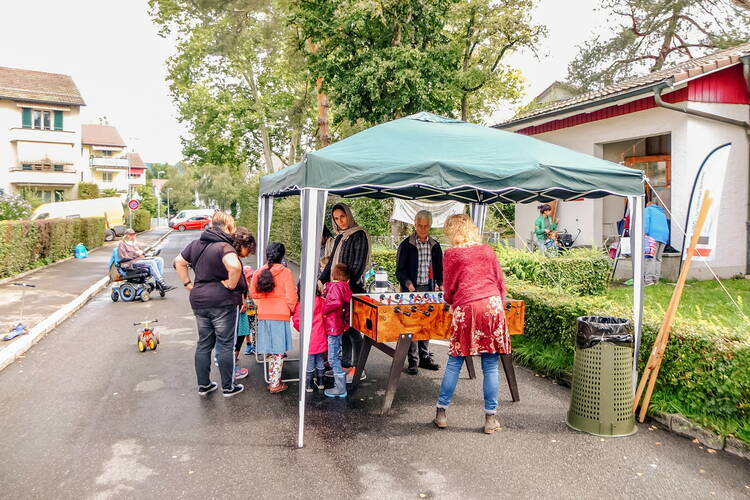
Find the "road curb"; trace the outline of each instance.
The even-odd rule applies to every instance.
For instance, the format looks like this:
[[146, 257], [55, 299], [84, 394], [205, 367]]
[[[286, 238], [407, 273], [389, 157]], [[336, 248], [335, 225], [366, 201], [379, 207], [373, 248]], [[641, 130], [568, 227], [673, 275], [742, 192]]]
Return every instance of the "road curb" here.
[[[85, 305], [91, 298], [97, 294], [109, 284], [109, 276], [104, 276], [97, 281], [74, 299], [60, 308], [45, 319], [36, 325], [9, 346], [0, 351], [0, 372], [25, 353], [35, 344]], [[147, 251], [161, 243], [172, 231], [170, 230], [152, 244], [147, 247]]]

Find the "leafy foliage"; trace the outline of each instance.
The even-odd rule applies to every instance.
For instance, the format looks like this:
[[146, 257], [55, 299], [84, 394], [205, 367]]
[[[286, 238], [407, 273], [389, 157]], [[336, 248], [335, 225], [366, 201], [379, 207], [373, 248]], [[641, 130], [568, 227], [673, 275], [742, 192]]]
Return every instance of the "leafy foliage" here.
[[244, 181], [239, 175], [233, 175], [231, 169], [220, 166], [207, 164], [194, 169], [198, 178], [197, 183], [197, 187], [201, 197], [208, 205], [223, 210], [231, 209], [239, 196], [240, 186]]
[[561, 290], [576, 295], [598, 295], [605, 292], [609, 283], [610, 265], [609, 260], [600, 249], [573, 249], [560, 256], [549, 257], [502, 245], [495, 245], [495, 251], [506, 275], [513, 276], [519, 279], [532, 282], [538, 285]]
[[196, 183], [190, 172], [182, 172], [169, 179], [162, 188], [161, 192], [162, 200], [165, 205], [169, 202], [171, 214], [176, 214], [179, 210], [195, 208], [195, 195], [197, 187]]
[[137, 192], [140, 197], [140, 208], [146, 210], [152, 214], [156, 214], [158, 205], [157, 198], [154, 193], [154, 188], [149, 185], [145, 185], [137, 187]]
[[82, 200], [99, 198], [101, 196], [99, 188], [95, 183], [82, 182], [78, 184], [78, 198]]
[[535, 0], [507, 0], [501, 3], [485, 0], [463, 0], [454, 3], [448, 18], [448, 31], [459, 55], [458, 70], [454, 78], [454, 84], [458, 91], [461, 115], [462, 120], [478, 121], [492, 110], [498, 100], [503, 99], [516, 102], [522, 94], [523, 80], [520, 71], [503, 63], [503, 58], [521, 48], [533, 49], [540, 39], [546, 35], [546, 27], [533, 24], [531, 14]]
[[601, 8], [611, 13], [613, 35], [608, 38], [597, 37], [585, 44], [579, 54], [568, 66], [568, 81], [584, 91], [611, 84], [619, 80], [651, 71], [657, 71], [668, 65], [715, 50], [730, 47], [746, 41], [750, 35], [750, 10], [731, 0], [602, 0]]
[[451, 84], [457, 60], [455, 48], [450, 43], [444, 28], [449, 10], [455, 0], [386, 0], [378, 2], [364, 2], [357, 0], [297, 0], [292, 2], [292, 22], [301, 29], [303, 38], [317, 44], [317, 52], [307, 54], [312, 74], [323, 78], [325, 90], [330, 94], [335, 113], [334, 122], [363, 120], [372, 125], [420, 111], [430, 111], [450, 115], [455, 105], [455, 90]]
[[0, 196], [0, 220], [15, 220], [28, 218], [32, 212], [32, 205], [21, 196], [10, 194], [4, 194]]
[[103, 217], [64, 219], [55, 219], [28, 221], [14, 221], [0, 222], [0, 278], [14, 275], [73, 255], [73, 249], [76, 244], [82, 243], [89, 249], [95, 248], [101, 245], [103, 241], [105, 226]]
[[[740, 332], [705, 322], [678, 318], [674, 324], [652, 400], [652, 410], [680, 413], [725, 435], [732, 434], [749, 441], [750, 421], [750, 340]], [[602, 297], [580, 297], [558, 290], [536, 286], [513, 278], [508, 278], [508, 291], [514, 298], [524, 300], [526, 305], [526, 324], [524, 336], [513, 336], [514, 359], [524, 365], [554, 375], [571, 374], [575, 346], [576, 320], [579, 316], [590, 315], [618, 316], [632, 319], [632, 310], [625, 305]], [[643, 337], [638, 366], [642, 369], [646, 362], [664, 315], [647, 308], [644, 314]]]
[[246, 170], [272, 171], [275, 157], [286, 164], [299, 160], [305, 137], [310, 137], [313, 113], [311, 87], [301, 51], [302, 44], [294, 27], [286, 22], [286, 0], [149, 0], [151, 14], [162, 35], [177, 39], [177, 53], [168, 60], [168, 76], [171, 92], [177, 104], [181, 120], [187, 123], [191, 135], [183, 140], [185, 157], [194, 164], [211, 164], [227, 166], [236, 174], [244, 174]]
[[104, 197], [117, 197], [119, 193], [118, 192], [116, 188], [108, 188], [101, 191], [101, 196]]
[[134, 212], [133, 217], [133, 228], [136, 232], [140, 232], [145, 231], [151, 228], [151, 213], [148, 209], [140, 208]]

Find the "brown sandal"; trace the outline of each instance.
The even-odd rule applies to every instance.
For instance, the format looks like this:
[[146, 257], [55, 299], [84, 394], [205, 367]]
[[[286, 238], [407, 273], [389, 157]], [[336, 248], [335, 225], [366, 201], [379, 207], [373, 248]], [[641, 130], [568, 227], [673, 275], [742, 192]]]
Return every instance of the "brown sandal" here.
[[282, 382], [275, 386], [270, 386], [269, 384], [269, 392], [273, 394], [279, 393], [284, 391], [288, 389], [288, 384]]

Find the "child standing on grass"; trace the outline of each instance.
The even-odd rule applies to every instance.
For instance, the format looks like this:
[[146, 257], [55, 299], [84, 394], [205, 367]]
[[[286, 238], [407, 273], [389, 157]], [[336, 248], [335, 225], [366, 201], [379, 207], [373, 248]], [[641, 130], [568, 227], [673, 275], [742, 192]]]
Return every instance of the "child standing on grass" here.
[[332, 368], [334, 379], [334, 387], [324, 392], [327, 397], [342, 398], [347, 397], [346, 378], [346, 373], [343, 369], [340, 356], [341, 346], [341, 335], [349, 329], [349, 309], [352, 292], [349, 285], [350, 273], [347, 265], [341, 263], [334, 266], [331, 272], [331, 281], [325, 284], [325, 299], [323, 308], [324, 322], [328, 346], [328, 360]]
[[[327, 351], [327, 339], [325, 329], [323, 323], [323, 312], [324, 300], [316, 290], [316, 295], [314, 299], [313, 310], [312, 329], [310, 339], [307, 365], [306, 376], [306, 383], [305, 388], [307, 392], [311, 392], [324, 389], [324, 358]], [[295, 328], [300, 332], [301, 303], [298, 302], [293, 317], [293, 323]]]

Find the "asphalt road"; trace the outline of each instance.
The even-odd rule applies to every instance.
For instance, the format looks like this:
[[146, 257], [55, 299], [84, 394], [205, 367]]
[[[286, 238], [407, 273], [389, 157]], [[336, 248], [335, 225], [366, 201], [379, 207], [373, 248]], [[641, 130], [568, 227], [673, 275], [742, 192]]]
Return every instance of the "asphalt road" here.
[[[606, 439], [570, 431], [564, 423], [570, 391], [521, 368], [517, 372], [522, 401], [510, 403], [506, 384], [502, 383], [501, 432], [489, 437], [480, 433], [482, 415], [481, 380], [462, 379], [448, 415], [450, 428], [439, 432], [430, 423], [442, 371], [404, 377], [390, 417], [378, 415], [390, 360], [374, 349], [367, 367], [368, 378], [350, 401], [330, 400], [314, 393], [309, 403], [306, 448], [294, 449], [297, 424], [297, 385], [282, 395], [268, 394], [259, 367], [249, 356], [240, 360], [251, 371], [244, 393], [226, 400], [217, 392], [205, 399], [197, 396], [192, 360], [196, 334], [185, 291], [181, 288], [146, 303], [112, 303], [105, 291], [0, 375], [0, 498], [228, 498], [237, 497], [282, 498], [643, 498], [746, 498], [750, 496], [750, 464], [720, 452], [712, 454], [690, 441], [645, 425], [629, 438]], [[156, 352], [138, 353], [133, 321], [156, 318], [162, 341]], [[164, 242], [162, 254], [167, 262], [198, 233], [173, 234]], [[445, 363], [445, 346], [434, 346], [438, 361]], [[289, 363], [288, 372], [296, 371], [297, 363]]]

